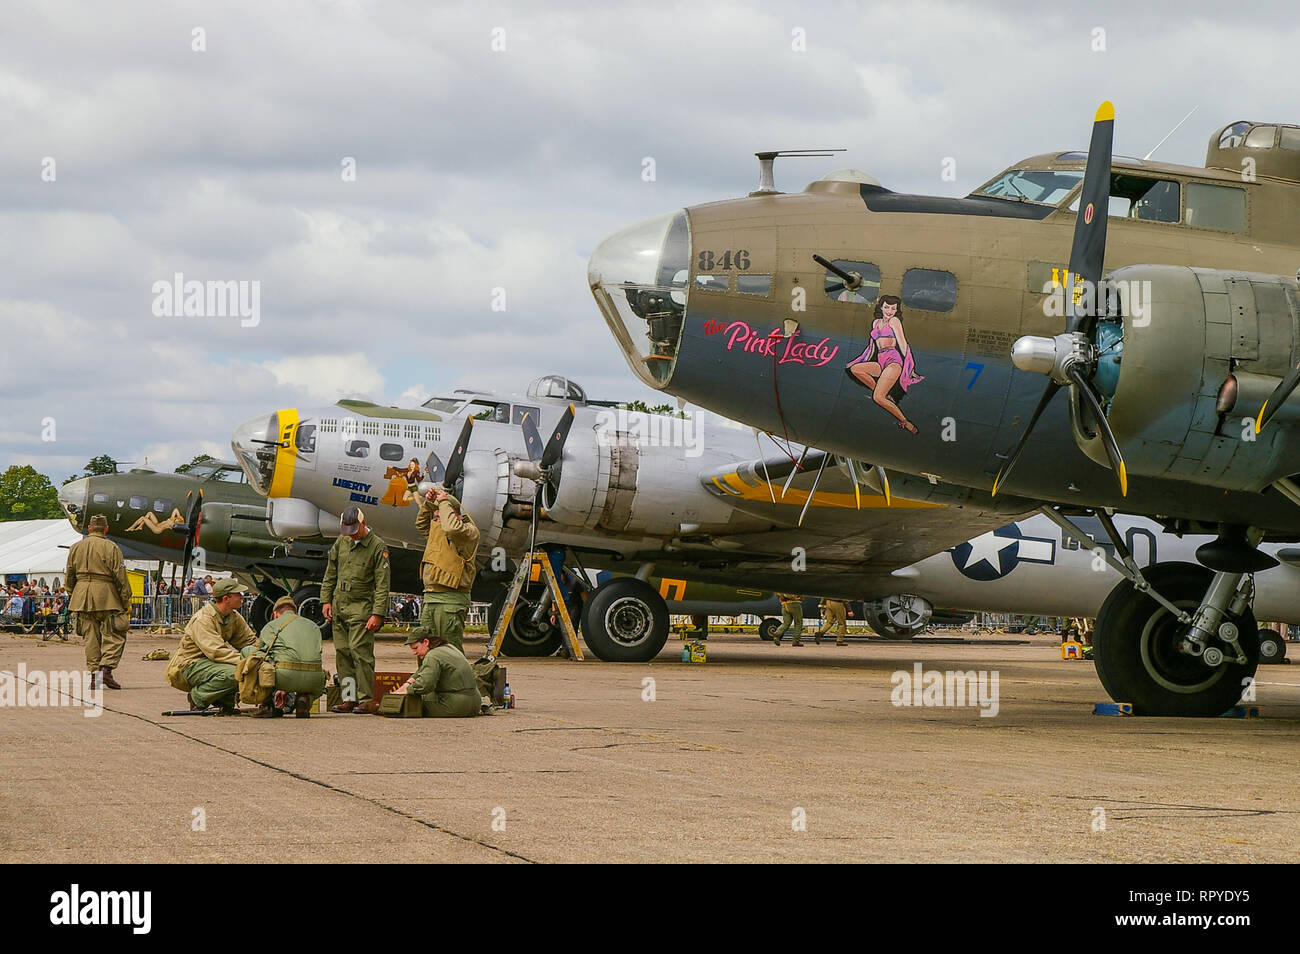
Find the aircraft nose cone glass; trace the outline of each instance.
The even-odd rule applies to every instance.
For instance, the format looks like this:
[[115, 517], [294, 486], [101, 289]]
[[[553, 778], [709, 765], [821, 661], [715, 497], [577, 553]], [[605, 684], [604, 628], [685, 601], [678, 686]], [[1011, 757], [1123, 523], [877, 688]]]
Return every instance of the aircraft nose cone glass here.
[[88, 498], [89, 488], [89, 478], [81, 478], [70, 482], [60, 487], [57, 496], [60, 504], [75, 528], [85, 522], [85, 510]]
[[677, 356], [687, 304], [690, 251], [689, 226], [685, 210], [678, 210], [629, 227], [606, 238], [592, 254], [587, 272], [592, 292], [615, 337], [637, 375], [652, 387], [661, 388], [671, 379]]
[[269, 495], [274, 474], [277, 452], [278, 412], [268, 416], [262, 415], [245, 422], [236, 429], [232, 438], [232, 446], [238, 462], [256, 491], [263, 496]]

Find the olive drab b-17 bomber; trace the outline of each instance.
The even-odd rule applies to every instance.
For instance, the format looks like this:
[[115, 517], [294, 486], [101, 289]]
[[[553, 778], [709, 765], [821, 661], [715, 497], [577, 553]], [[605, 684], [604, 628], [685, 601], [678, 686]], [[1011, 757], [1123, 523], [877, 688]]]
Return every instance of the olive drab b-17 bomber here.
[[[778, 194], [771, 183], [774, 154], [761, 154], [760, 189], [749, 196], [671, 212], [608, 237], [592, 255], [588, 278], [598, 305], [634, 372], [649, 385], [759, 428], [854, 459], [925, 477], [920, 499], [945, 499], [958, 487], [978, 493], [971, 502], [1017, 498], [1084, 539], [1071, 516], [1094, 512], [1115, 542], [1114, 565], [1125, 577], [1096, 612], [1098, 676], [1111, 696], [1151, 715], [1217, 715], [1235, 702], [1257, 666], [1252, 574], [1275, 563], [1257, 544], [1300, 539], [1300, 442], [1293, 440], [1297, 419], [1300, 235], [1300, 126], [1236, 121], [1212, 135], [1204, 168], [1112, 156], [1113, 110], [1108, 102], [1098, 111], [1088, 152], [1053, 152], [1017, 163], [962, 199], [897, 194], [859, 173], [835, 173], [795, 194]], [[1216, 535], [1197, 550], [1198, 565], [1174, 561], [1140, 569], [1110, 524], [1116, 510], [1149, 516], [1172, 530]]]
[[[231, 443], [252, 484], [267, 496], [268, 529], [282, 540], [325, 540], [338, 534], [338, 514], [351, 503], [362, 507], [370, 526], [391, 546], [423, 550], [414, 519], [425, 488], [441, 482], [458, 497], [481, 531], [474, 599], [494, 603], [494, 620], [517, 560], [527, 551], [535, 512], [538, 543], [567, 548], [579, 567], [624, 571], [595, 588], [585, 605], [580, 629], [591, 650], [605, 660], [645, 660], [659, 653], [669, 633], [666, 594], [645, 582], [652, 577], [877, 601], [898, 596], [890, 572], [1007, 522], [1006, 514], [972, 508], [959, 511], [889, 495], [889, 477], [875, 468], [767, 437], [707, 413], [681, 417], [640, 412], [586, 399], [580, 387], [562, 377], [538, 378], [523, 398], [468, 391], [432, 398], [418, 409], [399, 409], [350, 400], [317, 409], [284, 409], [252, 419], [237, 429]], [[531, 612], [517, 612], [503, 649], [508, 655], [548, 654], [558, 648], [561, 634], [543, 623], [547, 597], [542, 586], [525, 594], [534, 603]], [[894, 625], [883, 611], [870, 619], [887, 633]], [[910, 622], [924, 624], [931, 607], [917, 600], [924, 613]], [[916, 479], [898, 475], [898, 491]]]
[[[234, 573], [253, 585], [259, 593], [250, 610], [250, 619], [259, 624], [269, 619], [271, 605], [283, 594], [293, 595], [308, 616], [329, 629], [319, 610], [319, 583], [326, 567], [327, 547], [309, 541], [290, 545], [270, 534], [265, 521], [266, 504], [237, 464], [215, 460], [193, 465], [186, 474], [161, 473], [145, 468], [81, 478], [62, 485], [57, 496], [73, 527], [85, 534], [90, 516], [104, 515], [109, 523], [108, 536], [130, 557], [169, 562], [185, 568], [185, 577], [210, 570]], [[407, 561], [406, 574], [415, 574], [415, 561]]]

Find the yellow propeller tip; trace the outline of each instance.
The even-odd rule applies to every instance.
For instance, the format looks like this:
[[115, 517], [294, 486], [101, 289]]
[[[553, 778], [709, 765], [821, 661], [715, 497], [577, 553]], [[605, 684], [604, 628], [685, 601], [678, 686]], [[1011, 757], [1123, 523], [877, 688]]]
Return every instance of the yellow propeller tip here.
[[1262, 424], [1268, 404], [1267, 399], [1257, 416], [1255, 423], [1255, 433], [1258, 435], [1262, 430]]
[[1119, 467], [1119, 477], [1121, 494], [1126, 497], [1127, 493], [1127, 475], [1126, 468], [1122, 460]]
[[1095, 122], [1114, 121], [1114, 109], [1112, 101], [1106, 100], [1101, 103], [1098, 108], [1095, 117]]

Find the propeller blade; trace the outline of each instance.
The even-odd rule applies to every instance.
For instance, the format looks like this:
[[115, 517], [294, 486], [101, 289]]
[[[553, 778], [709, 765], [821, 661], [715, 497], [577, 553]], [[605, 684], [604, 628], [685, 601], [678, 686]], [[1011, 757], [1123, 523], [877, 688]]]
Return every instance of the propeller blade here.
[[575, 417], [574, 405], [570, 404], [565, 412], [547, 443], [540, 461], [542, 467], [548, 468], [555, 464], [562, 456], [563, 448]]
[[797, 525], [801, 527], [804, 518], [812, 502], [827, 462], [829, 455], [824, 453], [813, 484], [799, 518]]
[[433, 483], [445, 483], [446, 468], [436, 452], [431, 450], [425, 462], [425, 472], [427, 480]]
[[1103, 413], [1100, 403], [1088, 380], [1084, 378], [1077, 368], [1070, 368], [1068, 375], [1082, 397], [1081, 407], [1085, 408], [1091, 418], [1091, 425], [1103, 441], [1112, 470], [1116, 473], [1122, 496], [1127, 496], [1127, 479], [1126, 468], [1116, 440]]
[[193, 491], [187, 492], [186, 503], [186, 534], [182, 554], [182, 584], [187, 584], [190, 577], [190, 564], [196, 543], [198, 518], [201, 511], [203, 494], [201, 488], [197, 493]]
[[540, 460], [543, 452], [542, 443], [536, 422], [533, 418], [531, 413], [526, 412], [522, 418], [520, 424], [525, 440], [527, 454], [530, 461], [535, 462]]
[[887, 507], [892, 506], [891, 499], [891, 491], [887, 475], [885, 469], [879, 465], [875, 465], [875, 471], [881, 486]]
[[1067, 332], [1074, 333], [1087, 315], [1076, 314], [1074, 300], [1074, 281], [1076, 275], [1095, 286], [1102, 276], [1106, 240], [1114, 122], [1114, 110], [1111, 101], [1103, 101], [1096, 111], [1085, 171], [1069, 262], [1069, 275], [1066, 284]]
[[791, 469], [783, 487], [781, 496], [783, 500], [788, 489], [796, 474], [802, 471], [804, 461], [809, 449], [806, 445], [798, 460]]
[[463, 463], [470, 439], [473, 421], [473, 417], [467, 417], [465, 421], [452, 454], [447, 463], [444, 480], [444, 487], [451, 487], [463, 475]]
[[1255, 431], [1257, 435], [1263, 428], [1282, 406], [1300, 383], [1300, 366], [1298, 366], [1286, 376], [1275, 390], [1266, 400], [1257, 417]]
[[759, 437], [758, 429], [754, 427], [753, 432], [755, 437], [759, 460], [763, 469], [765, 483], [769, 491], [769, 495], [773, 504], [777, 503], [776, 502], [774, 491], [771, 485], [771, 480]]
[[861, 497], [860, 486], [853, 459], [851, 458], [845, 458], [851, 480], [854, 487], [856, 509], [861, 511]]
[[991, 496], [995, 496], [1018, 461], [1026, 445], [1031, 432], [1045, 409], [1057, 392], [1063, 386], [1053, 379], [1049, 379], [1048, 383], [1032, 416], [1021, 435], [1019, 440], [1008, 457], [1007, 462], [1003, 465], [995, 479], [992, 487]]

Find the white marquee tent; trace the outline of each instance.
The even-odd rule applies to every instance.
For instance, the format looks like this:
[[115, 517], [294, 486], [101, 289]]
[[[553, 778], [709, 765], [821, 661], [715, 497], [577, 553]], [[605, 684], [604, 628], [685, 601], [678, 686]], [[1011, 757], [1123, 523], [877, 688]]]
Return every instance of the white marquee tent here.
[[44, 579], [47, 585], [62, 584], [67, 561], [68, 548], [82, 538], [80, 533], [65, 518], [40, 520], [0, 522], [0, 575], [25, 575], [30, 579]]

